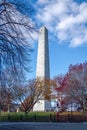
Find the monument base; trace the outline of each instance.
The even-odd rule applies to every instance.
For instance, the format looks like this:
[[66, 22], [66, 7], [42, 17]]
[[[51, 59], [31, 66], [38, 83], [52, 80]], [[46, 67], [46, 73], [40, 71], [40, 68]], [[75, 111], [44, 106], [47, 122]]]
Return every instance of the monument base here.
[[33, 110], [34, 111], [51, 111], [51, 102], [47, 100], [42, 100], [44, 99], [40, 100], [34, 105]]

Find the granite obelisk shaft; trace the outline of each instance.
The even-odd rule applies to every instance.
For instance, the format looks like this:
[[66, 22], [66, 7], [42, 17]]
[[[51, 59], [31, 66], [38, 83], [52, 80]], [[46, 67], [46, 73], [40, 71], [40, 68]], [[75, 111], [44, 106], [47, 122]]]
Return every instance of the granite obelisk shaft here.
[[37, 62], [36, 77], [46, 78], [50, 78], [49, 62], [49, 54], [48, 39], [48, 29], [47, 31], [46, 27], [41, 27], [43, 28], [40, 28], [39, 32], [39, 36], [38, 49]]
[[[50, 79], [50, 75], [49, 62], [49, 53], [48, 38], [48, 29], [47, 31], [46, 26], [45, 28], [44, 26], [40, 28], [39, 33], [38, 49], [37, 60], [36, 76], [36, 78], [40, 78], [44, 80], [45, 81], [46, 79]], [[34, 105], [33, 110], [34, 111], [50, 111], [51, 109], [51, 105], [50, 101], [43, 99], [43, 96], [41, 100], [40, 100]]]

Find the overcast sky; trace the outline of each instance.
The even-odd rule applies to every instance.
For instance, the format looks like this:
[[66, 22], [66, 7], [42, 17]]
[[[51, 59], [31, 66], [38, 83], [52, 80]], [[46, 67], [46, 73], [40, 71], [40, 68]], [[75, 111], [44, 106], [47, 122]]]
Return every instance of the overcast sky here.
[[[35, 12], [32, 18], [34, 22], [36, 22], [37, 23], [39, 27], [44, 26], [46, 26], [49, 32], [49, 43], [50, 61], [50, 73], [51, 77], [54, 77], [55, 75], [64, 74], [68, 71], [68, 68], [70, 64], [73, 64], [82, 63], [86, 61], [87, 61], [87, 0], [32, 0], [32, 4], [35, 10]], [[30, 77], [35, 76], [36, 66], [37, 48], [38, 39], [38, 35], [37, 34], [37, 39], [35, 35], [35, 39], [34, 46], [35, 51], [33, 52], [32, 61], [31, 66], [32, 64], [32, 72], [30, 75]]]

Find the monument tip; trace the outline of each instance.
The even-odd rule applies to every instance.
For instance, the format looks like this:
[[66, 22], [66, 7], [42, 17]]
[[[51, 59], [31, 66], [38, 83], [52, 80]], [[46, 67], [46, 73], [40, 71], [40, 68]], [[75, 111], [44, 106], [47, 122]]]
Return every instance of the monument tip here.
[[49, 30], [45, 27], [47, 26], [42, 26], [40, 29], [40, 31], [45, 30]]

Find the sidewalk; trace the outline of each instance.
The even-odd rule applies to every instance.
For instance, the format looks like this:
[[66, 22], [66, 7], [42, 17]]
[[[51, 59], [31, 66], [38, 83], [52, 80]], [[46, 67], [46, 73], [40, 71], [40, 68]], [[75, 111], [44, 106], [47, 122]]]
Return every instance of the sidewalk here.
[[39, 123], [35, 122], [18, 122], [20, 123], [16, 122], [10, 122], [12, 123], [9, 122], [7, 123], [3, 122], [5, 123], [0, 123], [0, 130], [87, 130], [87, 123], [86, 122], [82, 123], [45, 123], [37, 122]]

